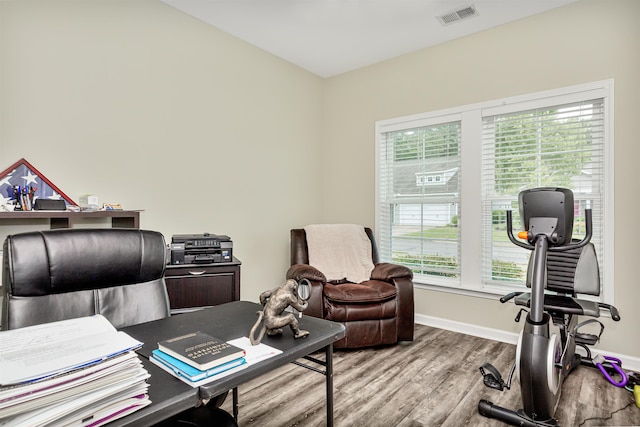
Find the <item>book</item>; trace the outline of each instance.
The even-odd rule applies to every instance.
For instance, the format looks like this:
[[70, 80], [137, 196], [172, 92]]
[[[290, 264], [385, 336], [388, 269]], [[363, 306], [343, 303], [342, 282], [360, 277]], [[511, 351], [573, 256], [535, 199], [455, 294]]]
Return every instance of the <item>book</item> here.
[[185, 378], [192, 382], [199, 381], [206, 378], [214, 376], [229, 369], [239, 366], [247, 362], [243, 357], [241, 357], [227, 362], [204, 371], [195, 368], [157, 349], [152, 351], [150, 360], [157, 362], [171, 369], [176, 376]]
[[245, 354], [245, 350], [222, 340], [209, 335], [200, 331], [197, 331], [158, 342], [158, 349], [163, 352], [201, 371], [205, 371], [233, 360], [243, 357]]
[[248, 337], [241, 337], [227, 342], [245, 350], [244, 363], [218, 373], [215, 375], [195, 381], [191, 381], [183, 376], [178, 375], [172, 368], [162, 363], [156, 359], [152, 355], [149, 360], [157, 366], [168, 373], [173, 375], [183, 382], [193, 387], [197, 387], [220, 379], [249, 367], [250, 366], [282, 353], [282, 351], [273, 347], [267, 345], [262, 343], [253, 347]]

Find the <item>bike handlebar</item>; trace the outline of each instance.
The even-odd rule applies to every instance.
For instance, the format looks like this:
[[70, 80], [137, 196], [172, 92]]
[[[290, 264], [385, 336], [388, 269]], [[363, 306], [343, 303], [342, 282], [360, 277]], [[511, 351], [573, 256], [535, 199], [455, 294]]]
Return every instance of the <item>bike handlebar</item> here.
[[521, 292], [512, 292], [500, 298], [500, 302], [502, 303], [506, 303], [507, 302], [513, 298], [523, 293]]
[[[585, 226], [586, 230], [585, 237], [578, 242], [560, 246], [549, 246], [547, 251], [562, 251], [580, 248], [586, 245], [591, 240], [592, 234], [592, 210], [588, 207], [585, 211]], [[516, 239], [513, 233], [512, 216], [512, 210], [506, 210], [507, 218], [507, 233], [510, 241], [516, 245], [532, 251], [536, 247], [529, 242], [529, 238], [526, 243]], [[535, 241], [538, 236], [534, 236], [532, 240]]]
[[609, 304], [603, 303], [598, 303], [599, 308], [607, 309], [610, 313], [611, 314], [611, 318], [615, 321], [619, 321], [620, 317], [619, 312], [616, 307]]

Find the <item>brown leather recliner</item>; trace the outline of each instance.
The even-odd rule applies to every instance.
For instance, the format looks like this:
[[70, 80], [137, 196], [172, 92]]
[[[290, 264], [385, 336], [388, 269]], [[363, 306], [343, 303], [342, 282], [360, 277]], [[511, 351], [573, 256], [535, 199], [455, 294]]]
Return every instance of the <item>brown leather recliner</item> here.
[[328, 282], [324, 274], [310, 264], [305, 229], [291, 229], [291, 265], [286, 274], [287, 279], [309, 279], [311, 289], [308, 301], [309, 306], [303, 314], [343, 323], [346, 329], [345, 337], [333, 344], [335, 348], [354, 348], [381, 345], [395, 344], [399, 341], [413, 341], [414, 327], [414, 304], [412, 274], [411, 270], [404, 266], [388, 263], [380, 263], [373, 233], [370, 228], [364, 228], [371, 242], [374, 268], [369, 280], [360, 283], [342, 282]]

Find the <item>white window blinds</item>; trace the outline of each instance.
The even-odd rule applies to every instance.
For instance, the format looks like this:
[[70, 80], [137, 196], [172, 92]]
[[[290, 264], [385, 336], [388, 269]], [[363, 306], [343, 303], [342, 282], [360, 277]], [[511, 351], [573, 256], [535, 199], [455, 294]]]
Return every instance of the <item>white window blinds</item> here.
[[492, 285], [499, 284], [524, 285], [529, 252], [514, 245], [509, 241], [506, 232], [505, 210], [513, 210], [514, 230], [521, 230], [517, 201], [518, 193], [524, 189], [545, 186], [570, 188], [574, 193], [575, 203], [575, 216], [574, 237], [581, 238], [584, 234], [584, 208], [590, 206], [593, 211], [593, 242], [600, 260], [601, 273], [603, 268], [603, 228], [604, 176], [604, 99], [593, 99], [583, 101], [483, 116], [482, 154], [483, 282]]
[[461, 126], [459, 121], [451, 121], [404, 129], [387, 131], [381, 134], [378, 155], [378, 193], [380, 224], [378, 243], [382, 258], [409, 267], [417, 278], [429, 276], [429, 282], [458, 282], [460, 274], [460, 236], [458, 227], [460, 196], [460, 158]]

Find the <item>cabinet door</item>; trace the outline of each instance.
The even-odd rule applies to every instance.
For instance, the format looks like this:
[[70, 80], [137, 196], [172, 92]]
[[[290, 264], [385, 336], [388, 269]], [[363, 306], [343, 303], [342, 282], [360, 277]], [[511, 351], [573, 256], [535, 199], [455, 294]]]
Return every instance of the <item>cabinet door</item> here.
[[235, 300], [235, 282], [236, 278], [234, 273], [209, 274], [205, 273], [200, 275], [191, 275], [169, 276], [165, 277], [166, 285], [172, 311], [178, 309], [195, 308], [199, 308], [227, 303]]

